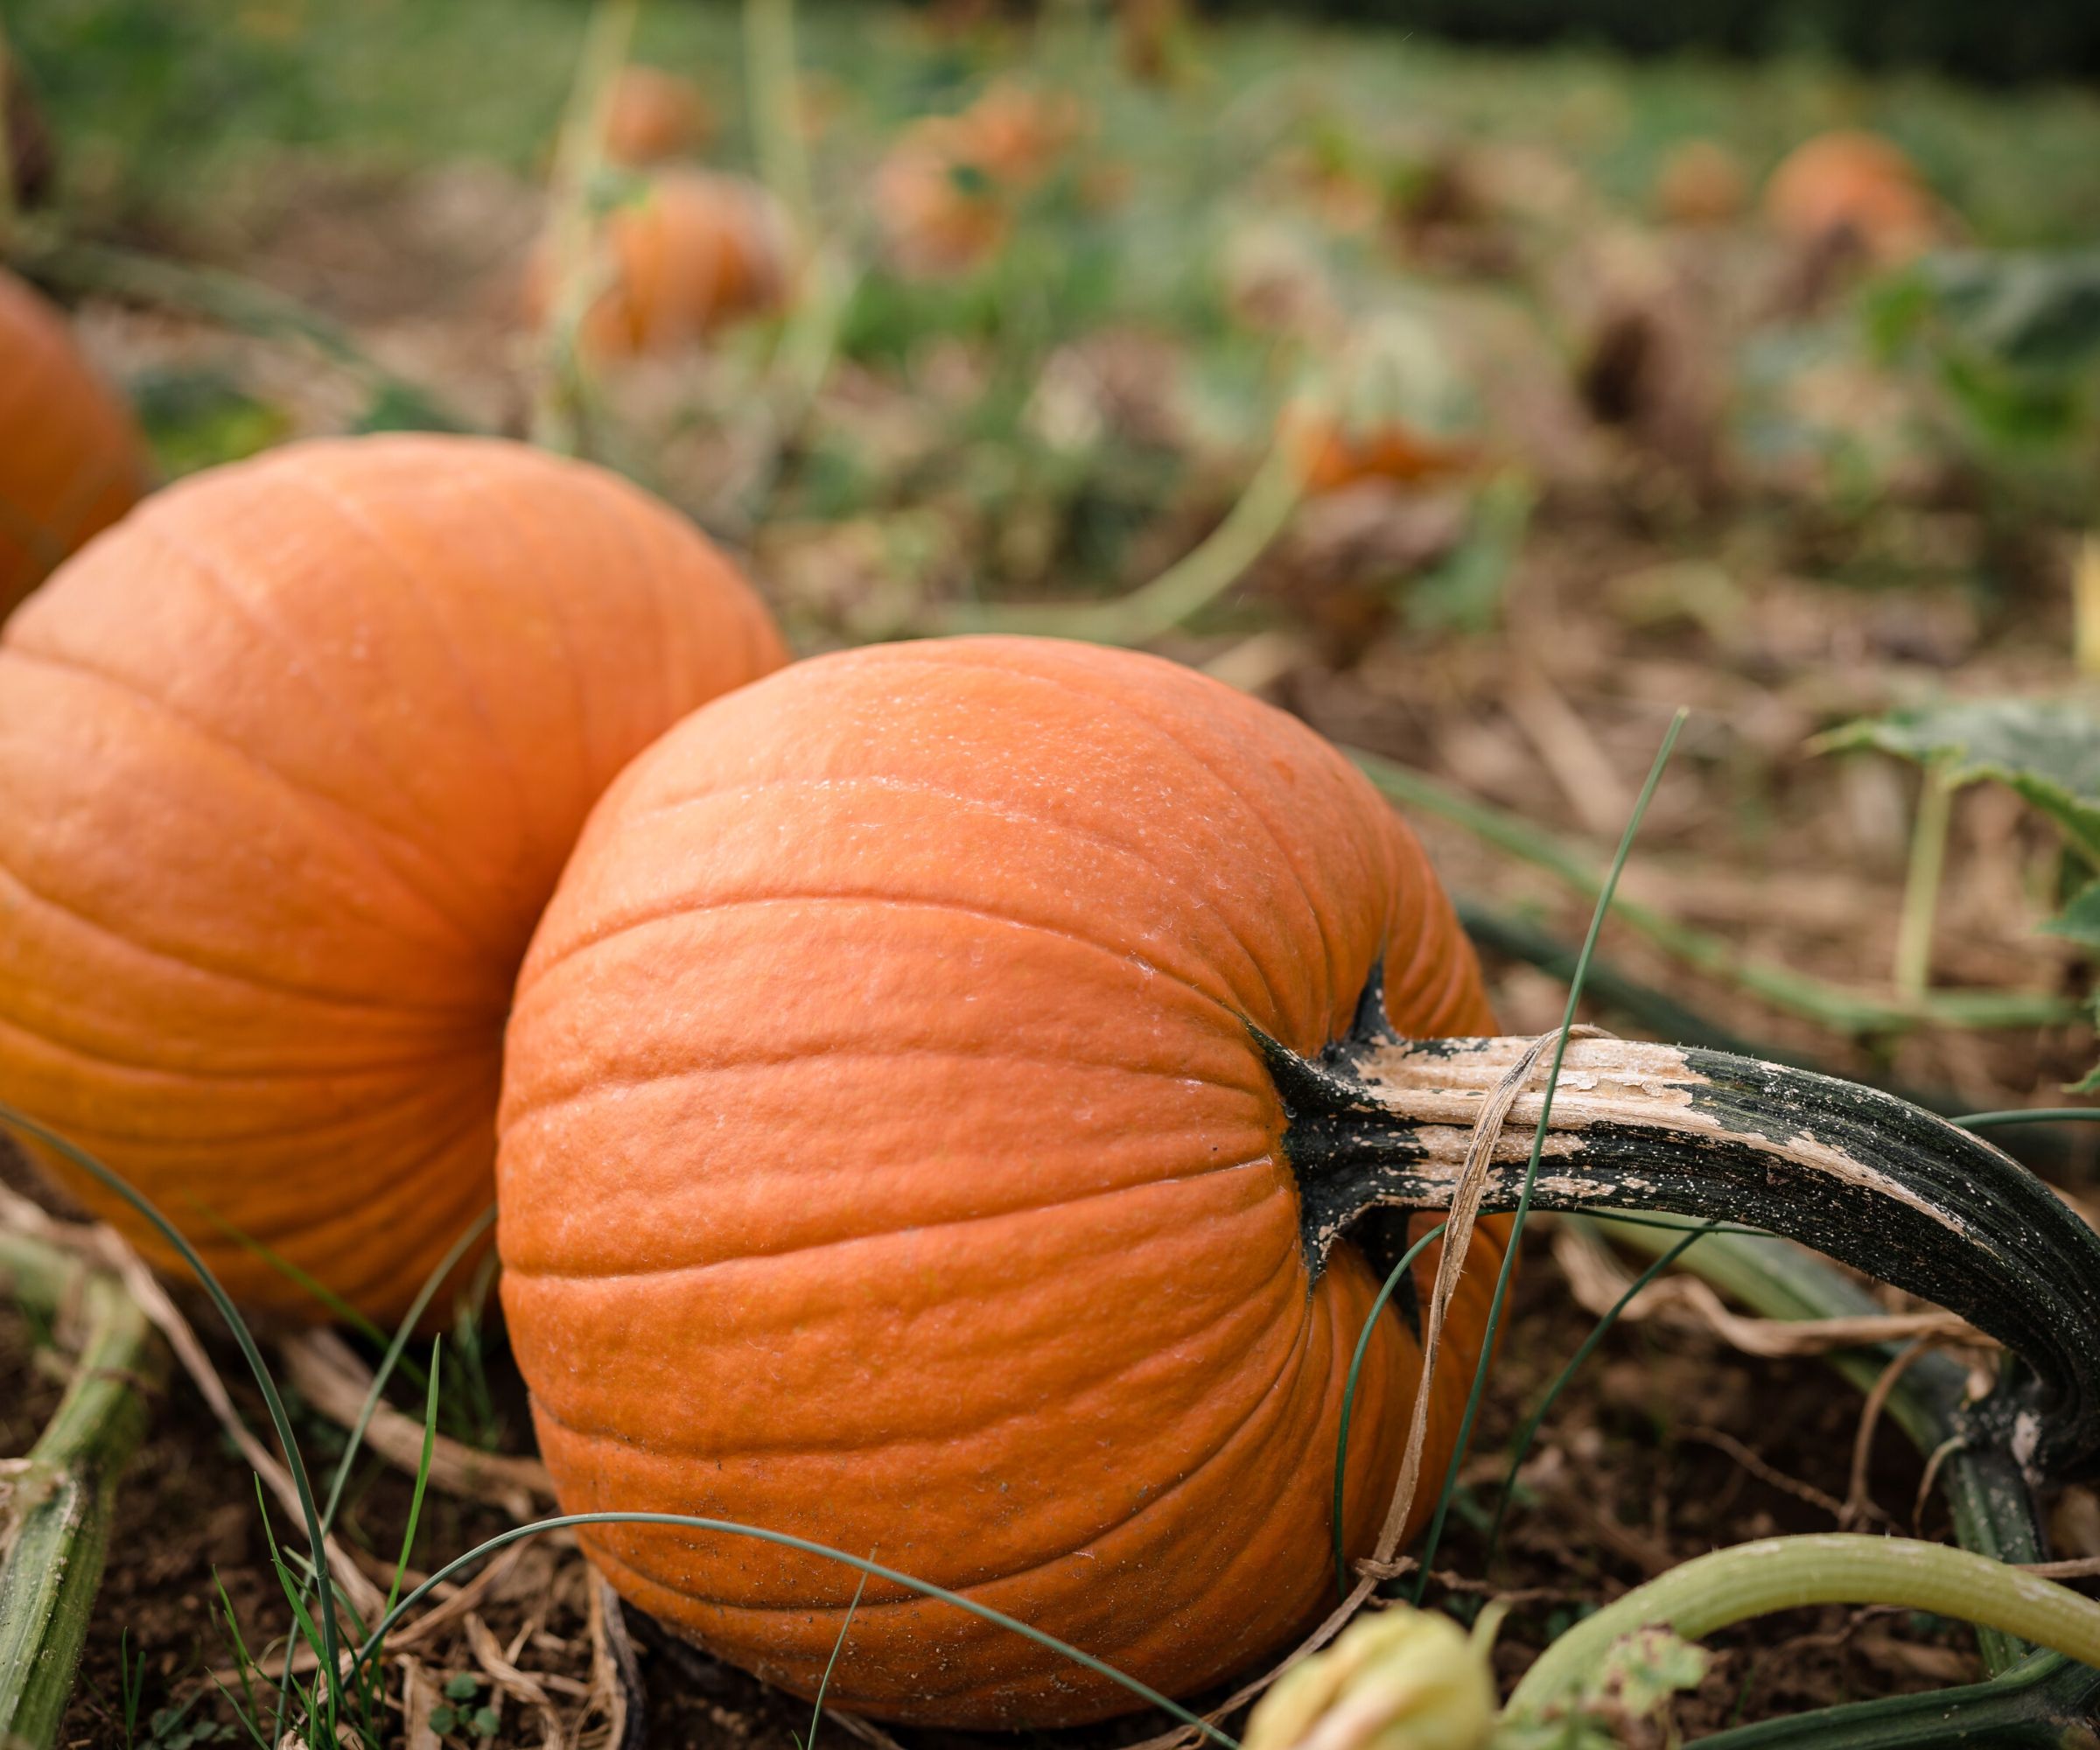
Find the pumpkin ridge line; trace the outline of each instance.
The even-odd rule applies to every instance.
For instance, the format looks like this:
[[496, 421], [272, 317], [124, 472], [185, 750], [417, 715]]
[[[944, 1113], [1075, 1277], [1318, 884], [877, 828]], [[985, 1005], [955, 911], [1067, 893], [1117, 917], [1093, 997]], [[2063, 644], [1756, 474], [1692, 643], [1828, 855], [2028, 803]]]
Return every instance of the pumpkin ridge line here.
[[[570, 1435], [584, 1441], [656, 1460], [759, 1460], [780, 1457], [849, 1458], [920, 1447], [940, 1448], [962, 1437], [952, 1433], [906, 1435], [891, 1438], [817, 1446], [800, 1441], [792, 1446], [766, 1445], [701, 1453], [666, 1445], [640, 1447], [614, 1430], [565, 1418], [541, 1395], [534, 1395], [536, 1408]], [[1154, 1348], [1084, 1382], [1083, 1391], [1106, 1390], [1140, 1368], [1158, 1361], [1163, 1351]], [[1246, 1301], [1231, 1301], [1202, 1324], [1174, 1340], [1176, 1347], [1208, 1337], [1236, 1316], [1247, 1313]], [[1014, 1409], [966, 1431], [970, 1438], [1019, 1422], [1042, 1410], [1039, 1403]], [[1199, 1466], [1231, 1440], [1247, 1419], [1243, 1418], [1220, 1438], [1219, 1446], [1194, 1461]], [[1286, 1294], [1282, 1298], [1288, 1306], [1297, 1298]], [[1287, 1352], [1278, 1371], [1289, 1364]], [[1065, 1401], [1082, 1394], [1067, 1393]]]
[[[418, 596], [418, 606], [430, 620], [438, 643], [444, 648], [478, 713], [490, 723], [490, 739], [500, 748], [518, 804], [520, 825], [535, 840], [538, 836], [529, 830], [536, 823], [530, 803], [533, 784], [508, 743], [497, 732], [470, 678], [460, 652]], [[570, 623], [558, 603], [546, 605], [550, 621], [559, 628], [563, 660], [557, 666], [570, 681], [579, 766], [588, 767], [592, 749], [585, 684], [578, 666], [578, 650]], [[473, 469], [461, 469], [452, 480], [491, 508], [495, 525], [519, 535], [521, 544], [529, 550], [537, 544], [520, 529], [520, 508]], [[578, 772], [584, 792], [568, 817], [579, 823], [587, 817], [604, 786], [593, 792], [588, 770]], [[573, 846], [573, 831], [568, 844], [558, 847], [553, 867], [557, 876]], [[523, 495], [528, 514], [542, 507], [538, 494]], [[578, 466], [566, 458], [556, 458], [558, 467], [565, 473]], [[404, 575], [414, 580], [417, 575], [404, 561], [396, 560]], [[625, 762], [620, 760], [606, 776], [606, 783]], [[566, 601], [566, 592], [556, 592], [559, 604]], [[382, 542], [392, 556], [391, 542]], [[522, 958], [522, 948], [513, 959]]]
[[[16, 1033], [64, 1054], [144, 1078], [159, 1078], [203, 1083], [248, 1084], [322, 1081], [337, 1082], [396, 1075], [458, 1058], [494, 1055], [490, 1041], [464, 1042], [452, 1047], [416, 1052], [402, 1059], [347, 1067], [323, 1067], [233, 1072], [204, 1067], [190, 1068], [146, 1063], [106, 1053], [35, 1028], [14, 1016], [0, 1012], [0, 1030]], [[163, 1140], [160, 1130], [150, 1129], [129, 1138], [136, 1141]], [[102, 1130], [95, 1133], [116, 1140], [121, 1133]], [[251, 1134], [268, 1138], [268, 1131]]]
[[293, 811], [326, 826], [320, 843], [350, 845], [357, 854], [343, 867], [364, 866], [377, 872], [436, 920], [469, 958], [494, 958], [495, 951], [465, 929], [457, 917], [392, 859], [359, 843], [359, 834], [345, 825], [346, 821], [374, 836], [416, 850], [411, 840], [333, 795], [311, 788], [253, 751], [124, 677], [102, 668], [72, 654], [11, 641], [0, 648], [0, 662], [18, 661], [58, 671], [110, 690], [188, 732], [240, 766], [265, 778], [275, 791], [298, 804]]
[[[243, 1132], [231, 1138], [194, 1138], [184, 1140], [182, 1146], [192, 1149], [225, 1143], [276, 1142], [304, 1134], [298, 1126], [285, 1126], [262, 1132]], [[471, 1116], [440, 1132], [417, 1158], [417, 1165], [443, 1152], [482, 1121], [479, 1110]], [[77, 1132], [66, 1132], [69, 1140], [78, 1142], [81, 1137], [92, 1137], [121, 1143], [131, 1143], [153, 1140], [152, 1137], [129, 1137], [102, 1130], [91, 1125], [80, 1128]], [[412, 1167], [372, 1183], [388, 1186], [405, 1180], [412, 1171]], [[286, 1231], [264, 1225], [249, 1236], [266, 1239], [270, 1233]], [[274, 1171], [260, 1176], [263, 1183], [273, 1183], [278, 1176]], [[304, 1133], [326, 1135], [326, 1130]], [[360, 1109], [369, 1112], [370, 1106]], [[332, 1124], [330, 1130], [341, 1128]]]
[[[364, 540], [367, 546], [380, 555], [402, 581], [401, 597], [410, 602], [454, 676], [461, 696], [482, 727], [487, 744], [496, 751], [511, 794], [519, 840], [528, 843], [536, 839], [527, 780], [470, 669], [426, 597], [424, 575], [374, 523], [368, 512], [335, 482], [315, 479], [303, 470], [294, 481]], [[472, 466], [452, 470], [447, 476], [452, 485], [477, 488], [476, 496], [494, 505], [499, 527], [508, 524], [507, 507], [494, 499]], [[500, 942], [494, 947], [514, 962], [522, 956], [522, 948]], [[563, 638], [564, 654], [573, 656], [567, 637]]]
[[[1100, 1187], [1046, 1203], [1034, 1203], [808, 1242], [774, 1251], [740, 1252], [728, 1256], [628, 1270], [597, 1270], [514, 1266], [514, 1272], [521, 1279], [556, 1283], [610, 1283], [648, 1281], [672, 1276], [691, 1276], [741, 1264], [761, 1265], [847, 1246], [864, 1244], [918, 1233], [932, 1233], [998, 1221], [1037, 1216], [1137, 1192], [1193, 1184], [1265, 1165], [1281, 1167], [1276, 1151], [1267, 1150], [1261, 1154], [1193, 1172]], [[1260, 1207], [1250, 1201], [1246, 1209]]]
[[[283, 1253], [297, 1240], [330, 1236], [338, 1227], [359, 1228], [368, 1223], [375, 1208], [383, 1211], [388, 1200], [407, 1196], [416, 1216], [439, 1221], [447, 1232], [460, 1229], [487, 1201], [481, 1185], [461, 1185], [451, 1200], [433, 1209], [429, 1199], [430, 1185], [419, 1181], [420, 1168], [444, 1154], [483, 1121], [478, 1110], [465, 1121], [441, 1133], [434, 1144], [417, 1158], [414, 1167], [394, 1174], [350, 1208], [337, 1207], [319, 1222], [257, 1220], [252, 1217], [240, 1226], [241, 1236]], [[223, 1231], [200, 1208], [167, 1212], [192, 1247], [220, 1268], [248, 1256], [233, 1236]], [[368, 1291], [385, 1285], [388, 1273], [399, 1267], [399, 1259], [392, 1254], [372, 1261], [361, 1280], [333, 1281], [312, 1271], [332, 1291], [355, 1306]], [[370, 1255], [354, 1247], [343, 1255], [349, 1261], [364, 1262]], [[206, 1222], [200, 1229], [185, 1224], [191, 1215]], [[289, 1290], [295, 1285], [287, 1278], [276, 1278]]]
[[[1323, 1031], [1330, 1025], [1335, 996], [1334, 944], [1327, 934], [1326, 922], [1285, 838], [1250, 797], [1163, 724], [1145, 715], [1116, 692], [1084, 688], [1068, 678], [1018, 667], [1001, 669], [1004, 679], [1021, 678], [1106, 709], [1139, 725], [1152, 738], [1173, 748], [1189, 766], [1234, 800], [1258, 826], [1295, 886], [1322, 946], [1322, 998], [1312, 1005]], [[886, 663], [898, 667], [930, 668], [950, 674], [957, 665], [907, 655], [886, 655]], [[1331, 754], [1326, 744], [1304, 722], [1279, 711], [1323, 752]], [[965, 662], [962, 668], [977, 669], [996, 665]], [[1353, 770], [1339, 764], [1332, 770]]]
[[613, 942], [634, 931], [706, 914], [775, 905], [864, 905], [899, 910], [931, 911], [972, 918], [1064, 941], [1094, 950], [1194, 994], [1227, 1015], [1238, 1027], [1244, 1024], [1242, 1012], [1224, 998], [1205, 990], [1187, 977], [1133, 952], [1066, 928], [958, 901], [890, 893], [786, 892], [682, 901], [667, 908], [619, 920], [603, 934], [589, 935], [565, 945], [558, 956], [542, 964], [542, 975], [584, 954]]
[[[965, 1582], [935, 1581], [966, 1595], [983, 1589], [1025, 1581], [1058, 1565], [1087, 1558], [1095, 1544], [1130, 1528], [1195, 1480], [1200, 1474], [1232, 1449], [1278, 1395], [1278, 1390], [1305, 1365], [1312, 1321], [1312, 1302], [1303, 1301], [1298, 1326], [1274, 1374], [1255, 1392], [1246, 1411], [1212, 1448], [1186, 1466], [1172, 1481], [1136, 1504], [1127, 1515], [1094, 1534], [1085, 1545], [1018, 1568]], [[812, 1606], [806, 1602], [785, 1604], [737, 1604], [709, 1600], [716, 1609], [763, 1615], [816, 1610], [843, 1610], [844, 1606]], [[939, 1605], [941, 1601], [915, 1596], [861, 1603], [861, 1614]], [[622, 1560], [620, 1565], [657, 1586], [666, 1585]], [[603, 1436], [593, 1436], [563, 1423], [564, 1429], [602, 1440]], [[1313, 1417], [1312, 1432], [1318, 1432], [1322, 1418]], [[1290, 1466], [1278, 1466], [1276, 1474], [1288, 1475]]]
[[1259, 1104], [1274, 1097], [1270, 1089], [1258, 1086], [1246, 1087], [1168, 1068], [1141, 1068], [1110, 1059], [1082, 1059], [1063, 1054], [1004, 1051], [988, 1052], [961, 1046], [887, 1043], [827, 1047], [816, 1051], [788, 1049], [771, 1055], [753, 1054], [614, 1079], [594, 1076], [591, 1084], [507, 1110], [499, 1123], [503, 1133], [551, 1111], [604, 1096], [616, 1096], [669, 1082], [777, 1068], [810, 1059], [882, 1061], [895, 1059], [955, 1059], [976, 1064], [1019, 1063], [1112, 1072], [1139, 1077], [1194, 1084], [1245, 1096]]
[[412, 1004], [329, 992], [321, 989], [269, 978], [250, 970], [188, 958], [178, 951], [131, 938], [115, 927], [34, 886], [0, 856], [0, 879], [10, 883], [31, 901], [46, 907], [123, 948], [188, 972], [213, 977], [281, 996], [331, 1006], [394, 1014], [458, 1016], [480, 1021], [482, 1011], [453, 1005]]
[[[323, 1221], [297, 1226], [254, 1223], [242, 1230], [247, 1236], [284, 1251], [280, 1240], [329, 1237], [340, 1225], [354, 1231], [368, 1223], [374, 1210], [384, 1212], [390, 1199], [404, 1199], [419, 1220], [426, 1220], [447, 1234], [456, 1234], [486, 1207], [493, 1191], [484, 1180], [458, 1180], [449, 1200], [434, 1207], [430, 1196], [433, 1186], [421, 1177], [424, 1167], [450, 1151], [484, 1122], [484, 1115], [478, 1108], [455, 1126], [439, 1135], [433, 1144], [419, 1155], [412, 1166], [396, 1172], [350, 1207], [332, 1208]], [[373, 1263], [362, 1282], [329, 1284], [354, 1304], [364, 1289], [382, 1285], [390, 1274], [403, 1266], [401, 1256], [388, 1253]], [[422, 1261], [409, 1259], [419, 1284], [424, 1267]], [[352, 1255], [360, 1262], [368, 1255], [359, 1250]]]
[[[284, 656], [284, 674], [296, 676], [305, 692], [322, 702], [332, 719], [340, 724], [398, 792], [410, 794], [409, 785], [372, 738], [361, 714], [319, 680], [319, 668], [303, 653], [300, 640], [237, 587], [223, 557], [164, 527], [173, 512], [156, 516], [141, 515], [130, 524], [141, 537], [155, 543], [173, 556], [238, 619]], [[172, 703], [79, 660], [46, 651], [46, 657], [108, 681], [274, 778], [297, 794], [327, 802], [382, 838], [418, 853], [424, 850], [416, 840], [342, 801], [309, 789], [248, 747], [243, 746], [177, 710]], [[378, 864], [451, 928], [472, 954], [489, 954], [492, 946], [479, 937], [471, 923], [456, 915], [385, 857]]]
[[1163, 885], [1186, 897], [1215, 920], [1224, 937], [1236, 949], [1257, 983], [1266, 988], [1269, 982], [1258, 959], [1214, 900], [1163, 871], [1155, 860], [1142, 854], [1137, 848], [1087, 828], [1059, 822], [1042, 815], [915, 779], [901, 779], [877, 773], [827, 775], [820, 778], [778, 777], [747, 783], [730, 784], [623, 814], [620, 823], [623, 831], [635, 823], [690, 806], [727, 797], [781, 788], [817, 788], [849, 785], [891, 793], [924, 795], [950, 802], [1016, 825], [1039, 827], [1053, 834], [1104, 847], [1138, 864]]

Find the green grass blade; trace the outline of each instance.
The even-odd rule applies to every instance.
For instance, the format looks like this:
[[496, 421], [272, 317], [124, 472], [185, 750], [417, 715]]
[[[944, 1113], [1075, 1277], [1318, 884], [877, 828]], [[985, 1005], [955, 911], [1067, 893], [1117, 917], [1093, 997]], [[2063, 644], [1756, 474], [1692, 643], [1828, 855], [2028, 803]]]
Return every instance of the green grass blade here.
[[1402, 1278], [1423, 1251], [1444, 1233], [1448, 1223], [1439, 1222], [1419, 1239], [1410, 1244], [1390, 1270], [1363, 1323], [1347, 1375], [1337, 1434], [1332, 1519], [1334, 1550], [1338, 1592], [1346, 1599], [1349, 1590], [1344, 1536], [1346, 1499], [1346, 1466], [1354, 1404], [1362, 1364], [1377, 1321]]
[[814, 1750], [823, 1712], [824, 1701], [831, 1678], [864, 1592], [868, 1576], [864, 1572], [860, 1578], [824, 1671], [815, 1699], [811, 1723], [806, 1750]]
[[1544, 1396], [1523, 1424], [1512, 1446], [1510, 1460], [1490, 1527], [1483, 1567], [1491, 1572], [1507, 1513], [1513, 1498], [1521, 1466], [1542, 1425], [1562, 1391], [1592, 1354], [1637, 1295], [1697, 1242], [1715, 1231], [1718, 1224], [1705, 1223], [1690, 1232], [1650, 1263], [1599, 1320], [1551, 1382]]
[[[492, 1224], [497, 1213], [493, 1203], [453, 1243], [424, 1281], [388, 1344], [335, 1471], [320, 1521], [324, 1530], [330, 1530], [357, 1453], [391, 1374], [402, 1359], [406, 1345], [434, 1296], [463, 1256]], [[422, 1380], [435, 1403], [434, 1372]], [[428, 1459], [428, 1440], [426, 1436], [425, 1463]]]
[[423, 1441], [411, 1501], [395, 1576], [389, 1588], [386, 1609], [390, 1613], [399, 1596], [418, 1525], [432, 1458], [439, 1396], [442, 1339], [433, 1341]]
[[799, 1536], [732, 1521], [668, 1513], [605, 1511], [554, 1516], [502, 1532], [443, 1565], [402, 1599], [388, 1614], [353, 1658], [354, 1670], [371, 1658], [396, 1623], [437, 1587], [486, 1557], [522, 1539], [554, 1530], [592, 1525], [648, 1524], [745, 1537], [839, 1562], [863, 1573], [948, 1604], [982, 1620], [1020, 1635], [1111, 1681], [1206, 1737], [1223, 1750], [1241, 1750], [1237, 1741], [1179, 1703], [1116, 1668], [1026, 1622], [948, 1589], [849, 1552]]
[[262, 1241], [254, 1238], [208, 1207], [192, 1199], [190, 1206], [223, 1236], [316, 1301], [340, 1321], [350, 1326], [373, 1343], [384, 1344], [388, 1334], [366, 1315], [325, 1283]]
[[2100, 1106], [2085, 1107], [2012, 1109], [1969, 1114], [1949, 1120], [1953, 1125], [1972, 1130], [1980, 1130], [2004, 1126], [2039, 1123], [2100, 1122]]
[[134, 1209], [157, 1230], [196, 1276], [230, 1330], [262, 1394], [298, 1495], [317, 1570], [321, 1576], [322, 1625], [326, 1646], [326, 1666], [332, 1688], [340, 1679], [337, 1652], [340, 1639], [333, 1586], [327, 1582], [327, 1556], [314, 1494], [283, 1399], [247, 1324], [221, 1284], [187, 1240], [151, 1202], [107, 1166], [60, 1133], [9, 1105], [0, 1103], [0, 1121], [55, 1151]]
[[1553, 1096], [1577, 1013], [1586, 973], [1637, 833], [1689, 713], [1680, 707], [1664, 735], [1599, 894], [1575, 970], [1544, 1090], [1541, 1110], [1508, 1241], [1491, 1300], [1485, 1334], [1459, 1432], [1426, 1536], [1412, 1597], [1418, 1606], [1423, 1598], [1481, 1399], [1537, 1177], [1550, 1116]]

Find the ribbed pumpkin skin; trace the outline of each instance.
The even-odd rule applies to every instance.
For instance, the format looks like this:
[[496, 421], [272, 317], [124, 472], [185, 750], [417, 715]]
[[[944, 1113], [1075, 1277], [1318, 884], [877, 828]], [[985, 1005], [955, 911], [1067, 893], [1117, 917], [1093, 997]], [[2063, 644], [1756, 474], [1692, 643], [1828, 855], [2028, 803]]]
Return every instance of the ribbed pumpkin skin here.
[[[760, 603], [712, 547], [675, 514], [612, 474], [495, 440], [392, 436], [298, 444], [171, 486], [71, 562], [10, 621], [0, 643], [0, 1094], [106, 1160], [162, 1207], [246, 1302], [314, 1318], [320, 1306], [212, 1220], [270, 1245], [377, 1319], [399, 1314], [442, 1253], [490, 1198], [501, 1032], [520, 957], [589, 808], [630, 757], [688, 710], [780, 664], [784, 653]], [[165, 1264], [164, 1251], [118, 1201], [66, 1170], [66, 1185]]]
[[[566, 1509], [657, 1509], [726, 1517], [811, 1537], [970, 1593], [1174, 1692], [1243, 1667], [1332, 1601], [1331, 1466], [1345, 1371], [1376, 1284], [1351, 1248], [1309, 1282], [1278, 1096], [1242, 1017], [1306, 1054], [1340, 1033], [1382, 950], [1393, 1019], [1414, 1034], [1491, 1029], [1474, 959], [1416, 843], [1358, 774], [1303, 725], [1206, 678], [1154, 658], [1047, 640], [970, 639], [868, 649], [808, 662], [695, 714], [634, 764], [597, 808], [527, 957], [508, 1040], [499, 1174], [504, 1299], [545, 1454]], [[839, 1705], [899, 1719], [975, 1726], [1061, 1725], [1128, 1711], [1129, 1694], [1010, 1633], [871, 1580], [828, 1691]], [[839, 1565], [750, 1541], [638, 1527], [592, 1532], [591, 1550], [624, 1593], [736, 1662], [807, 1695], [817, 1685], [859, 1577]], [[1395, 1480], [1419, 1355], [1403, 1322], [1388, 1315], [1371, 1346], [1352, 1438], [1350, 1542], [1369, 1544]], [[1489, 1271], [1474, 1270], [1439, 1375], [1429, 1474], [1439, 1475], [1479, 1344]]]
[[138, 499], [148, 478], [144, 442], [129, 411], [93, 373], [75, 346], [62, 315], [22, 281], [0, 268], [0, 616], [13, 607], [72, 551], [123, 514]]

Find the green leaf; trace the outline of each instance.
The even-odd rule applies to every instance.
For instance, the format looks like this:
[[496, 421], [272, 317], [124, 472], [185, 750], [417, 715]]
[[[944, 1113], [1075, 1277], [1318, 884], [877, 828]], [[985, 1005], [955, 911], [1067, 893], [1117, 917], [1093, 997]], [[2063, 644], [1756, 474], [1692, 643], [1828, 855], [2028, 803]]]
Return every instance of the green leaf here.
[[2100, 357], [2100, 250], [2062, 253], [1978, 253], [1937, 256], [1925, 264], [1924, 276], [1946, 318], [1969, 343], [2017, 369], [2039, 373], [2072, 371]]
[[2100, 869], [2100, 716], [2082, 699], [2047, 701], [2007, 699], [1956, 704], [1897, 712], [1840, 727], [1811, 744], [1817, 751], [1871, 747], [1923, 764], [1945, 763], [1949, 780], [1956, 786], [1987, 779], [2004, 782], [2056, 822], [2089, 863]]
[[472, 1718], [472, 1726], [474, 1734], [484, 1739], [493, 1737], [500, 1727], [500, 1718], [495, 1708], [485, 1705], [476, 1710]]
[[2043, 932], [2068, 939], [2088, 949], [2100, 954], [2100, 881], [2094, 881], [2084, 887], [2067, 904], [2062, 913], [2041, 926]]
[[477, 1679], [468, 1674], [457, 1674], [446, 1679], [442, 1690], [447, 1698], [456, 1701], [471, 1700], [479, 1691], [480, 1684]]
[[429, 1717], [429, 1724], [432, 1731], [440, 1736], [448, 1735], [454, 1728], [458, 1719], [457, 1711], [451, 1705], [440, 1704], [431, 1709]]

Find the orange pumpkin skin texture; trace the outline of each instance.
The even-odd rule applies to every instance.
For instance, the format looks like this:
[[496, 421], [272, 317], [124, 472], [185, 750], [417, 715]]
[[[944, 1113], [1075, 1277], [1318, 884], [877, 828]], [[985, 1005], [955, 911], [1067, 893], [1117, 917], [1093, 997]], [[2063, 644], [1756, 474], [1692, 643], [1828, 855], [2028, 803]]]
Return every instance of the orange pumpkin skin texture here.
[[[1471, 953], [1416, 842], [1352, 766], [1298, 722], [1162, 660], [1053, 640], [985, 638], [870, 648], [809, 661], [695, 714], [633, 765], [597, 808], [526, 958], [508, 1043], [498, 1180], [504, 1301], [545, 1457], [566, 1510], [675, 1510], [796, 1533], [970, 1593], [1172, 1692], [1189, 1692], [1260, 1657], [1332, 1604], [1332, 1469], [1344, 1376], [1377, 1281], [1348, 1244], [1311, 1277], [1278, 1097], [1246, 1020], [1302, 1054], [1340, 1034], [1382, 955], [1390, 1018], [1413, 1035], [1485, 1029], [1491, 1022]], [[871, 1579], [827, 1691], [838, 1704], [892, 1718], [972, 1727], [1069, 1725], [1128, 1711], [1129, 1693], [1008, 1632]], [[724, 1656], [803, 1695], [817, 1686], [859, 1577], [837, 1564], [746, 1540], [640, 1527], [592, 1530], [588, 1547], [625, 1595]], [[1407, 1325], [1389, 1312], [1372, 1340], [1351, 1432], [1348, 1541], [1366, 1550], [1391, 1498], [1419, 1359]], [[1504, 1223], [1483, 1223], [1436, 1379], [1426, 1474], [1441, 1476], [1479, 1348]]]
[[13, 608], [69, 553], [130, 510], [145, 488], [147, 472], [144, 441], [128, 409], [99, 381], [80, 354], [60, 313], [18, 278], [0, 269], [0, 615]]
[[[172, 1217], [244, 1302], [312, 1319], [324, 1309], [224, 1228], [270, 1246], [377, 1320], [399, 1315], [441, 1255], [490, 1200], [501, 1033], [518, 962], [589, 808], [629, 758], [690, 709], [780, 664], [784, 654], [761, 604], [710, 545], [674, 514], [612, 474], [492, 439], [393, 436], [298, 444], [172, 486], [76, 557], [12, 619], [0, 641], [0, 1095], [113, 1166]], [[133, 1214], [74, 1171], [55, 1168], [69, 1189], [166, 1266], [173, 1261]]]

